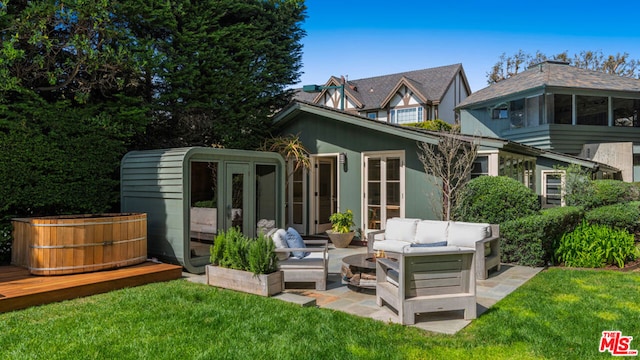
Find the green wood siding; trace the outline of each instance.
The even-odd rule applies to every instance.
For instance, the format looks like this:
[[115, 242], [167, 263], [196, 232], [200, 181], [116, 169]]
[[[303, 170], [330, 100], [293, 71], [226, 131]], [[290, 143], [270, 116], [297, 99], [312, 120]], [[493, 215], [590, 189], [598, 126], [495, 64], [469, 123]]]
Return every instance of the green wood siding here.
[[[273, 153], [227, 149], [201, 148], [179, 148], [129, 152], [121, 160], [121, 208], [123, 212], [147, 212], [148, 236], [148, 251], [150, 255], [184, 266], [187, 271], [195, 273], [203, 273], [209, 257], [191, 257], [189, 251], [190, 205], [191, 190], [190, 163], [194, 161], [219, 162], [219, 179], [224, 179], [225, 163], [249, 164], [250, 174], [248, 181], [251, 194], [244, 210], [254, 214], [256, 210], [255, 191], [255, 166], [259, 164], [272, 165], [276, 166], [276, 177], [267, 179], [276, 185], [276, 227], [284, 227], [284, 180], [285, 176], [284, 161], [280, 155]], [[223, 228], [224, 222], [218, 221], [218, 228]], [[218, 186], [219, 198], [223, 188]], [[222, 219], [221, 211], [219, 211], [218, 220]]]
[[296, 121], [290, 121], [280, 129], [280, 134], [298, 134], [308, 151], [312, 154], [339, 153], [343, 152], [347, 154], [347, 164], [345, 168], [340, 167], [340, 202], [339, 206], [341, 210], [352, 209], [354, 213], [354, 220], [359, 227], [362, 222], [362, 203], [363, 199], [362, 178], [362, 154], [366, 152], [389, 151], [404, 150], [405, 158], [405, 216], [413, 218], [435, 219], [435, 215], [428, 197], [434, 193], [434, 189], [427, 182], [423, 167], [417, 156], [418, 149], [416, 141], [399, 136], [309, 113], [303, 113], [296, 117]]

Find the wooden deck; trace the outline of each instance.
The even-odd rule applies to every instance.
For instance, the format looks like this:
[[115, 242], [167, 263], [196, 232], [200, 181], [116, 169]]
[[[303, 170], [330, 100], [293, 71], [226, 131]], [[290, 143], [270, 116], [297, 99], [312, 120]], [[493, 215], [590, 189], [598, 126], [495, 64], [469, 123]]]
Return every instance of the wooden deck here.
[[127, 287], [137, 286], [149, 283], [173, 280], [181, 278], [182, 274], [182, 266], [149, 262], [111, 270], [80, 274], [53, 276], [32, 276], [26, 268], [14, 266], [0, 266], [0, 313], [60, 301], [102, 293]]

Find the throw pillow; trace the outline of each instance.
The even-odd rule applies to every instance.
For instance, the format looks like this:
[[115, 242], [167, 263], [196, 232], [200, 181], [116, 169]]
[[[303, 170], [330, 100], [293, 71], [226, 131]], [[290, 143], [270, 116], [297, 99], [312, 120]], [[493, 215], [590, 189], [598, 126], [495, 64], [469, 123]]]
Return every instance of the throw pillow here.
[[[272, 235], [271, 237], [275, 245], [276, 249], [288, 248], [287, 243], [286, 236], [287, 238], [287, 232], [283, 229], [277, 229]], [[279, 261], [283, 261], [291, 256], [291, 252], [276, 252], [276, 255]]]
[[[302, 238], [298, 232], [293, 228], [289, 227], [286, 232], [286, 241], [289, 248], [306, 248], [305, 244]], [[310, 255], [310, 252], [298, 251], [292, 251], [293, 257], [300, 259]]]
[[441, 242], [425, 243], [413, 243], [409, 246], [414, 247], [430, 247], [447, 246], [447, 241], [439, 241]]

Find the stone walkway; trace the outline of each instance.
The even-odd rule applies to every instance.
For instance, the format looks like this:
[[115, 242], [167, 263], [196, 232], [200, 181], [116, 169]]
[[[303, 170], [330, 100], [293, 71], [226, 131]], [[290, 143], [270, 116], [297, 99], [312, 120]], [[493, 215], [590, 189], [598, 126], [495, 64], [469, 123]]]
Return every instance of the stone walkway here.
[[[379, 308], [376, 303], [374, 290], [367, 290], [357, 291], [341, 282], [341, 259], [348, 255], [366, 252], [366, 247], [357, 247], [353, 246], [343, 249], [335, 248], [330, 244], [329, 257], [330, 255], [328, 283], [326, 291], [316, 291], [312, 284], [295, 284], [295, 289], [287, 283], [287, 291], [275, 298], [304, 304], [307, 298], [314, 298], [318, 307], [346, 312], [357, 316], [368, 317], [381, 321], [398, 323], [397, 314], [386, 305]], [[500, 272], [490, 272], [488, 280], [477, 280], [477, 311], [479, 316], [500, 300], [540, 272], [543, 268], [503, 265]], [[438, 333], [454, 334], [468, 325], [472, 321], [464, 320], [462, 310], [422, 314], [417, 317], [415, 327]], [[202, 275], [185, 274], [183, 275], [194, 282], [205, 282]]]

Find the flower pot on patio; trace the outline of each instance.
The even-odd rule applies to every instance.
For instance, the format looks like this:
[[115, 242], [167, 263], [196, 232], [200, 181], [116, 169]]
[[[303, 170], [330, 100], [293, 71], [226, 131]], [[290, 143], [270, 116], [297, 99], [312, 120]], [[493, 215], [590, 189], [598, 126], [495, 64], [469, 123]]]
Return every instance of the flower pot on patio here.
[[206, 277], [208, 285], [264, 296], [272, 296], [282, 292], [284, 288], [284, 280], [282, 272], [278, 271], [268, 274], [253, 274], [252, 272], [225, 268], [218, 266], [208, 265], [205, 267], [206, 273]]
[[329, 238], [336, 248], [345, 248], [349, 246], [351, 242], [355, 235], [355, 231], [344, 233], [338, 233], [331, 230], [327, 230], [326, 233], [328, 234]]

